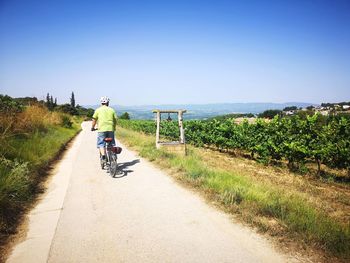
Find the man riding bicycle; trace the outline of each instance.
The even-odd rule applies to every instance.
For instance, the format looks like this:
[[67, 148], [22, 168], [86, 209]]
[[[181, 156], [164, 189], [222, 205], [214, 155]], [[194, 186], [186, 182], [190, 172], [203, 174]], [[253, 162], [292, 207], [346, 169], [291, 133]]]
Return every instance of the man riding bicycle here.
[[106, 155], [104, 146], [105, 142], [104, 141], [105, 138], [112, 138], [111, 144], [115, 146], [115, 141], [114, 134], [116, 125], [117, 117], [115, 110], [109, 106], [109, 101], [110, 101], [108, 97], [101, 97], [100, 101], [102, 105], [94, 111], [92, 124], [91, 131], [95, 131], [95, 125], [98, 124], [97, 149], [99, 149], [101, 157], [104, 162], [106, 159]]

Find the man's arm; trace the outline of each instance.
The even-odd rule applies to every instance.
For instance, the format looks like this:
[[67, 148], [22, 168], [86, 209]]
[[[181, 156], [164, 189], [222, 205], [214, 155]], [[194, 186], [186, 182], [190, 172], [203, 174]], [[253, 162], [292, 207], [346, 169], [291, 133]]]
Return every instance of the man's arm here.
[[92, 119], [92, 125], [91, 130], [93, 131], [95, 128], [96, 123], [96, 119]]
[[114, 113], [113, 118], [114, 126], [114, 130], [116, 128], [117, 120], [117, 115], [115, 111]]
[[94, 131], [98, 116], [98, 110], [95, 110], [95, 111], [92, 117], [92, 124], [91, 131]]

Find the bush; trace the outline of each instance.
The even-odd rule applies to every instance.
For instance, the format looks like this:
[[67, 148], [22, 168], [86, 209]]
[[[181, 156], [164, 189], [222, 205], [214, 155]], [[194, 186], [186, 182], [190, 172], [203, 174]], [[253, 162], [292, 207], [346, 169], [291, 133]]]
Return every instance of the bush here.
[[284, 108], [283, 111], [293, 111], [298, 110], [297, 106], [288, 106]]
[[31, 183], [31, 179], [29, 173], [28, 163], [26, 162], [12, 161], [4, 158], [0, 158], [0, 235], [9, 231], [11, 231], [11, 227], [16, 219], [19, 212], [20, 207], [26, 202], [30, 199]]
[[5, 158], [1, 158], [0, 161], [1, 170], [7, 170], [9, 173], [1, 175], [1, 191], [0, 204], [3, 204], [3, 200], [4, 196], [9, 197], [11, 201], [11, 199], [19, 199], [23, 200], [26, 196], [29, 188], [30, 183], [28, 163], [26, 162], [19, 162], [18, 160], [12, 161]]
[[9, 96], [0, 94], [0, 113], [10, 114], [14, 114], [22, 111], [23, 109], [23, 105]]
[[273, 109], [271, 110], [267, 110], [262, 113], [259, 114], [258, 117], [263, 118], [273, 119], [276, 115], [279, 115], [279, 117], [282, 113], [282, 111], [277, 109]]
[[44, 102], [42, 101], [37, 101], [39, 100], [35, 97], [22, 97], [18, 98], [14, 98], [15, 101], [25, 106], [35, 105], [39, 104], [44, 105]]
[[121, 119], [130, 120], [130, 116], [128, 112], [124, 112], [119, 118]]
[[78, 115], [78, 111], [77, 108], [73, 107], [69, 104], [61, 104], [63, 105], [58, 105], [56, 108], [58, 111], [69, 114], [74, 115]]
[[77, 105], [76, 108], [77, 112], [79, 116], [85, 116], [88, 118], [86, 119], [91, 119], [94, 113], [94, 109], [90, 108], [86, 108], [79, 105]]
[[67, 115], [61, 115], [61, 123], [62, 127], [68, 128], [72, 128], [73, 122], [72, 122], [70, 117]]

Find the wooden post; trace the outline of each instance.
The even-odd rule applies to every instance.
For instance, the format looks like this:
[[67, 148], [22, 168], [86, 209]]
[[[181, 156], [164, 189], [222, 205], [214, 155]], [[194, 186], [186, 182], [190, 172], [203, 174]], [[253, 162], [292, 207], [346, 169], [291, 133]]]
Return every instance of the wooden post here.
[[157, 121], [156, 137], [156, 147], [159, 148], [160, 146], [159, 147], [160, 135], [160, 111], [157, 111], [156, 114], [156, 119], [157, 117], [156, 123]]
[[[185, 111], [187, 110], [161, 110], [157, 109], [159, 110], [153, 110], [153, 113], [157, 114], [156, 115], [156, 121], [157, 125], [156, 134], [156, 145], [157, 149], [162, 148], [163, 148], [169, 151], [186, 155], [185, 134], [183, 123], [183, 113], [187, 112]], [[177, 113], [178, 115], [178, 127], [180, 132], [179, 137], [179, 141], [171, 142], [161, 142], [160, 139], [160, 130], [161, 114], [163, 113]]]
[[185, 138], [183, 124], [183, 119], [182, 115], [183, 113], [184, 112], [180, 111], [178, 113], [178, 119], [180, 131], [180, 143], [185, 143]]

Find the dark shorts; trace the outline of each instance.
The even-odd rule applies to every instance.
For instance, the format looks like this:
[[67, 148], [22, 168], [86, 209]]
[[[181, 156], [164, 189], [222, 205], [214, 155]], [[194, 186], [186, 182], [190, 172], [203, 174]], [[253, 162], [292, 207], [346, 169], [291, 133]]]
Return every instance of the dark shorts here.
[[107, 138], [113, 138], [112, 145], [116, 145], [115, 144], [114, 132], [112, 131], [108, 131], [104, 132], [98, 132], [97, 141], [97, 148], [103, 148], [105, 144], [104, 139]]

